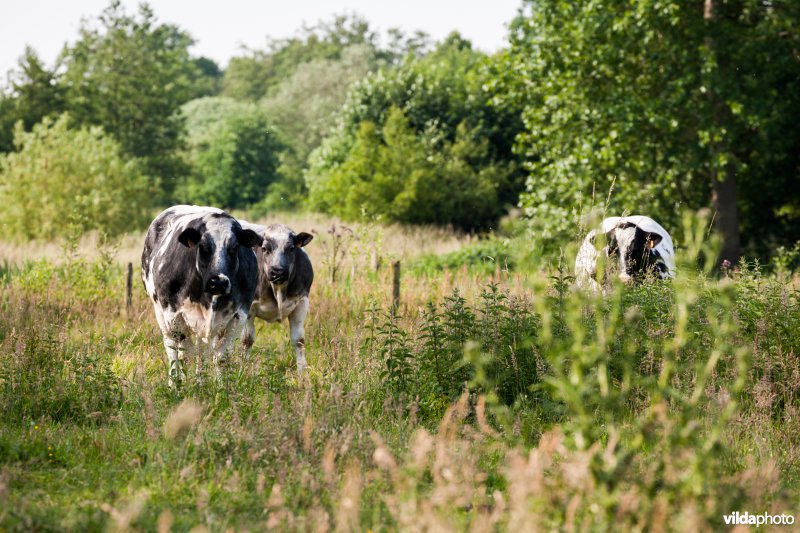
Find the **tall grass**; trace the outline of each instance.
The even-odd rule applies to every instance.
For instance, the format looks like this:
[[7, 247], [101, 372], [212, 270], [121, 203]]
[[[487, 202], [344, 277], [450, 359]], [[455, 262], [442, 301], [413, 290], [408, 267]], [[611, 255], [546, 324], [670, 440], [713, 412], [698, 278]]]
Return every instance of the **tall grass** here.
[[[123, 268], [116, 261], [77, 254], [57, 263], [47, 260], [10, 265], [3, 276], [0, 306], [0, 530], [192, 529], [386, 530], [717, 529], [730, 511], [793, 512], [800, 490], [798, 395], [800, 384], [800, 306], [796, 284], [787, 272], [766, 275], [755, 264], [716, 279], [695, 258], [712, 255], [696, 226], [689, 224], [682, 238], [685, 261], [673, 283], [650, 282], [633, 287], [615, 286], [604, 298], [572, 290], [565, 259], [548, 267], [457, 266], [405, 273], [400, 307], [392, 308], [389, 272], [342, 268], [330, 284], [321, 259], [306, 330], [309, 374], [296, 374], [286, 325], [260, 325], [252, 357], [236, 352], [223, 381], [190, 379], [181, 398], [167, 387], [162, 341], [143, 290], [135, 290], [132, 310], [124, 310]], [[369, 256], [350, 243], [345, 261], [363, 267]]]

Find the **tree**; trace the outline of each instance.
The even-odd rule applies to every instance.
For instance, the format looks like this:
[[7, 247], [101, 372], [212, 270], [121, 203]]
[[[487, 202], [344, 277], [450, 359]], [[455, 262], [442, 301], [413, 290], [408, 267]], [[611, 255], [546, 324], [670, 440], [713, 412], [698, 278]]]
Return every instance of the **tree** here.
[[8, 94], [0, 96], [0, 152], [7, 152], [13, 149], [14, 125], [21, 120], [24, 128], [27, 132], [37, 123], [47, 116], [57, 115], [63, 112], [65, 108], [64, 89], [59, 85], [55, 70], [47, 69], [33, 48], [27, 47], [23, 56], [19, 59], [18, 70], [9, 73], [9, 90]]
[[196, 68], [195, 73], [191, 81], [192, 90], [191, 95], [192, 99], [208, 96], [216, 96], [221, 92], [222, 86], [223, 72], [214, 60], [204, 57], [192, 58], [192, 62]]
[[197, 75], [197, 68], [189, 57], [188, 48], [192, 43], [191, 38], [175, 26], [157, 23], [154, 13], [146, 4], [141, 4], [137, 17], [126, 14], [119, 0], [114, 0], [98, 19], [99, 27], [82, 26], [80, 39], [71, 47], [65, 48], [63, 55], [66, 71], [63, 78], [69, 108], [77, 124], [98, 125], [117, 139], [125, 156], [142, 159], [147, 175], [159, 180], [163, 201], [174, 187], [176, 178], [186, 171], [177, 152], [182, 146], [183, 123], [178, 108], [192, 96], [191, 82]]
[[47, 240], [63, 236], [66, 224], [71, 224], [84, 231], [99, 230], [111, 236], [143, 228], [147, 222], [150, 191], [136, 161], [124, 161], [117, 142], [98, 127], [70, 129], [69, 118], [65, 113], [56, 120], [46, 118], [29, 132], [24, 131], [22, 122], [18, 122], [15, 131], [15, 152], [0, 156], [0, 217], [5, 235], [18, 238]]
[[[445, 224], [451, 223], [466, 229], [483, 229], [489, 227], [509, 204], [516, 203], [522, 183], [516, 155], [512, 153], [513, 140], [521, 128], [518, 109], [511, 106], [502, 108], [491, 105], [493, 94], [487, 87], [488, 77], [492, 74], [491, 61], [482, 54], [473, 50], [469, 42], [455, 33], [422, 58], [408, 56], [399, 69], [380, 71], [354, 86], [340, 114], [338, 126], [313, 154], [306, 177], [312, 205], [324, 210], [344, 210], [341, 216], [358, 217], [358, 209], [343, 208], [338, 202], [353, 206], [352, 195], [336, 184], [363, 181], [375, 183], [366, 187], [371, 195], [381, 188], [380, 200], [373, 204], [363, 200], [366, 212], [396, 220]], [[483, 180], [493, 179], [491, 193], [484, 197], [487, 207], [479, 209], [480, 215], [470, 219], [469, 213], [443, 207], [450, 199], [457, 203], [471, 195], [455, 177], [460, 172], [464, 180], [486, 193]], [[388, 146], [391, 131], [411, 131], [419, 139], [413, 143], [404, 135], [394, 135], [391, 146], [404, 156], [395, 164], [381, 146], [368, 139], [379, 139]], [[401, 210], [402, 199], [394, 199], [399, 190], [418, 211]], [[444, 183], [453, 187], [452, 197], [438, 196]], [[426, 186], [431, 190], [437, 201], [428, 202], [423, 197]], [[433, 173], [429, 163], [433, 159], [446, 167]], [[425, 158], [415, 157], [404, 146], [414, 146]], [[332, 195], [327, 201], [321, 192], [330, 190]], [[398, 112], [405, 126], [399, 127]], [[396, 165], [386, 171], [383, 164]], [[387, 186], [396, 179], [401, 180], [391, 187]], [[375, 172], [374, 180], [369, 178], [369, 172]], [[415, 182], [413, 186], [408, 185], [407, 178]], [[474, 152], [463, 149], [468, 144]], [[393, 114], [394, 125], [388, 121]]]
[[386, 220], [406, 223], [450, 225], [467, 230], [489, 229], [503, 211], [503, 205], [498, 202], [498, 194], [512, 173], [513, 165], [493, 162], [488, 159], [489, 145], [479, 131], [470, 131], [464, 122], [458, 126], [454, 141], [446, 141], [435, 135], [418, 135], [400, 108], [391, 107], [382, 129], [371, 122], [362, 122], [344, 161], [310, 183], [309, 204], [313, 208], [349, 219]]
[[323, 21], [311, 26], [305, 26], [294, 36], [287, 39], [270, 40], [265, 50], [245, 49], [245, 55], [232, 58], [225, 72], [223, 83], [223, 95], [238, 99], [256, 101], [270, 94], [280, 84], [289, 78], [299, 66], [312, 61], [327, 60], [340, 60], [344, 51], [350, 47], [361, 46], [373, 51], [373, 55], [378, 59], [383, 59], [386, 54], [378, 49], [377, 36], [370, 28], [366, 20], [356, 15], [337, 15], [330, 21]]
[[752, 250], [762, 253], [771, 238], [794, 240], [800, 237], [796, 206], [800, 205], [797, 183], [800, 134], [792, 121], [800, 109], [800, 64], [797, 59], [800, 7], [793, 2], [746, 0], [734, 2], [649, 0], [633, 4], [620, 0], [598, 4], [587, 0], [567, 3], [549, 0], [527, 3], [529, 12], [515, 22], [504, 72], [515, 74], [502, 81], [504, 98], [524, 107], [525, 130], [517, 140], [530, 174], [521, 203], [540, 237], [548, 239], [566, 235], [581, 211], [602, 205], [611, 189], [609, 209], [614, 213], [644, 210], [675, 228], [682, 208], [716, 207], [718, 228], [724, 242], [721, 259], [738, 260], [740, 230]]
[[280, 203], [299, 204], [305, 193], [304, 173], [307, 167], [309, 154], [321, 144], [322, 140], [335, 124], [336, 114], [345, 102], [348, 92], [353, 84], [367, 75], [375, 66], [374, 52], [366, 45], [352, 45], [344, 50], [340, 59], [318, 59], [299, 65], [292, 75], [278, 84], [272, 94], [261, 101], [259, 105], [276, 129], [287, 149], [282, 153], [281, 172], [283, 179]]
[[230, 209], [247, 207], [263, 200], [271, 185], [280, 179], [278, 171], [280, 151], [282, 147], [263, 114], [255, 112], [248, 114], [235, 114], [227, 116], [214, 128], [205, 134], [202, 143], [195, 146], [193, 153], [194, 172], [178, 190], [178, 197], [182, 202], [208, 204]]

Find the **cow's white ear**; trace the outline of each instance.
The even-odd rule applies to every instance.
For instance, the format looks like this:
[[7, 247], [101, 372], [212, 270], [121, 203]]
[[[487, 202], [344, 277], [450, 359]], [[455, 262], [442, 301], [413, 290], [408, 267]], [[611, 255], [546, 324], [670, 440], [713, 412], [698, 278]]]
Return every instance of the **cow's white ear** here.
[[178, 240], [182, 245], [186, 246], [191, 249], [195, 247], [200, 241], [202, 237], [201, 233], [196, 229], [191, 227], [186, 229], [178, 236]]
[[302, 232], [294, 236], [294, 245], [298, 247], [303, 247], [310, 243], [314, 236], [306, 232]]
[[238, 241], [240, 245], [247, 247], [252, 247], [261, 246], [263, 242], [263, 237], [256, 232], [252, 230], [248, 229], [241, 229], [236, 235]]
[[647, 245], [648, 249], [652, 249], [658, 245], [663, 239], [663, 236], [657, 233], [649, 233], [647, 240]]

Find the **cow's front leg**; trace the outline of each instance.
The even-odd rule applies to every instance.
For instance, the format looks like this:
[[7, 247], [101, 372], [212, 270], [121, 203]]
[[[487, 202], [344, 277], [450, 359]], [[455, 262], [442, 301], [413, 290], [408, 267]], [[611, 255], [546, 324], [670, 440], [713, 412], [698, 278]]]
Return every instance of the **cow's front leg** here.
[[213, 359], [218, 380], [222, 377], [222, 368], [226, 366], [228, 353], [235, 342], [235, 341], [241, 337], [248, 316], [243, 313], [239, 313], [232, 318], [225, 329], [212, 342]]
[[249, 359], [250, 352], [255, 340], [255, 314], [251, 313], [248, 317], [245, 324], [242, 335], [242, 344], [244, 348], [246, 359]]
[[186, 380], [186, 375], [184, 371], [184, 364], [186, 353], [190, 351], [190, 342], [187, 337], [183, 332], [171, 330], [164, 333], [163, 338], [164, 344], [167, 354], [169, 367], [168, 380], [168, 386], [180, 389]]
[[295, 348], [297, 369], [301, 372], [305, 370], [306, 366], [304, 327], [304, 322], [308, 312], [309, 304], [309, 300], [306, 295], [299, 302], [292, 313], [289, 315], [290, 335], [292, 344]]

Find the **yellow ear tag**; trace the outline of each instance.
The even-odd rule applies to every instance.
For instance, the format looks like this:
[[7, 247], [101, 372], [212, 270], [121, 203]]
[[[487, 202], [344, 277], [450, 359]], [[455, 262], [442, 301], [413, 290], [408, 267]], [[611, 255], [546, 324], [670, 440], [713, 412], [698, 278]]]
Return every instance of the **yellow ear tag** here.
[[647, 244], [649, 249], [651, 250], [654, 248], [655, 244], [654, 240], [651, 238], [649, 238]]

